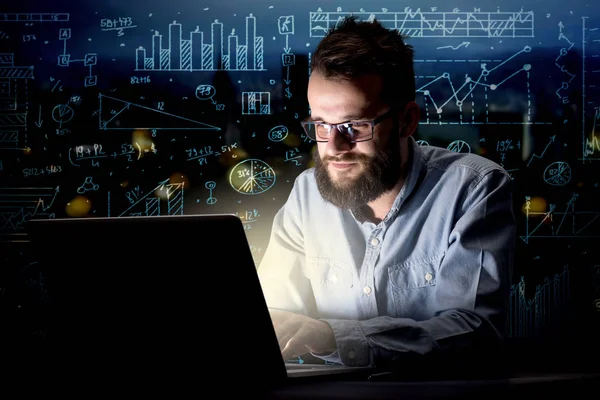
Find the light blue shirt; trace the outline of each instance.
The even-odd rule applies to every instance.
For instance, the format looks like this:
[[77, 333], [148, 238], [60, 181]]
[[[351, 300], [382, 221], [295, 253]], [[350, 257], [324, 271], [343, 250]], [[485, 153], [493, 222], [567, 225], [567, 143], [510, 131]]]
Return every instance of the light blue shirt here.
[[351, 211], [341, 209], [323, 200], [319, 192], [312, 167], [298, 176], [286, 202], [275, 216], [268, 246], [257, 270], [268, 307], [292, 311], [326, 321], [332, 326], [337, 345], [336, 353], [319, 358], [352, 366], [375, 365], [381, 358], [390, 359], [406, 352], [425, 354], [437, 349], [466, 345], [474, 341], [503, 339], [510, 282], [512, 274], [516, 232], [512, 198], [512, 182], [506, 171], [494, 162], [475, 154], [463, 154], [432, 146], [420, 146], [410, 137], [412, 157], [407, 178], [385, 219], [378, 224], [358, 221]]

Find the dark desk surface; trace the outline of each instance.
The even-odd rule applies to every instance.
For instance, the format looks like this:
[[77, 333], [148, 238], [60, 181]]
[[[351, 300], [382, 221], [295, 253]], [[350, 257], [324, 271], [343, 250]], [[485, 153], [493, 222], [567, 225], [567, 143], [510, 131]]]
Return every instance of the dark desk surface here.
[[290, 382], [288, 386], [271, 391], [265, 398], [270, 399], [367, 399], [371, 400], [396, 399], [412, 399], [451, 398], [487, 400], [492, 399], [531, 398], [559, 398], [564, 395], [570, 398], [597, 398], [597, 389], [600, 383], [600, 373], [522, 373], [509, 378], [489, 379], [428, 380], [424, 378], [419, 380], [381, 381], [355, 380], [299, 380], [295, 382]]

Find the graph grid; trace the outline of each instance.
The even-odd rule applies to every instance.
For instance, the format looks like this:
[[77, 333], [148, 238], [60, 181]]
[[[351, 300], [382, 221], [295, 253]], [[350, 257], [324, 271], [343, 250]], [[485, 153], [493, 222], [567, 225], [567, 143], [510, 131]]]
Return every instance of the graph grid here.
[[[413, 37], [483, 38], [515, 38], [534, 37], [534, 11], [500, 12], [424, 12], [418, 9], [413, 11], [409, 10], [404, 12], [369, 12], [363, 11], [350, 13], [360, 19], [371, 20], [376, 19], [389, 29], [395, 29], [406, 35]], [[310, 37], [324, 37], [328, 30], [342, 20], [349, 13], [343, 12], [325, 12], [320, 10], [316, 12], [310, 12]]]

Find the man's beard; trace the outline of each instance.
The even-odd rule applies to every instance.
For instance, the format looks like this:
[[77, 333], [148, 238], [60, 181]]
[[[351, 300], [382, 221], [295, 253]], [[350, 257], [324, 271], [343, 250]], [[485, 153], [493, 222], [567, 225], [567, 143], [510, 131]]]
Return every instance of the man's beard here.
[[[395, 139], [388, 143], [387, 149], [378, 151], [374, 157], [370, 157], [363, 154], [348, 153], [339, 157], [327, 157], [323, 161], [317, 151], [312, 156], [315, 164], [315, 176], [319, 191], [324, 199], [342, 209], [359, 210], [368, 203], [378, 198], [383, 194], [393, 188], [400, 178], [402, 173], [402, 160], [399, 142], [399, 135], [395, 134], [390, 137]], [[332, 161], [337, 162], [358, 162], [362, 167], [362, 171], [358, 177], [346, 180], [343, 176], [337, 181], [332, 180], [327, 169], [327, 164]]]

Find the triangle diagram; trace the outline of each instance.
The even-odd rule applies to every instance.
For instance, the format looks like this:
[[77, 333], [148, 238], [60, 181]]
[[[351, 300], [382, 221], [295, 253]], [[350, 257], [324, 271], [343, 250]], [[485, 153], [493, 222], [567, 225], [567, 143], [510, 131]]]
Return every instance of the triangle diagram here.
[[220, 128], [161, 110], [133, 103], [123, 100], [101, 94], [99, 94], [99, 129], [104, 130], [132, 130], [137, 129], [160, 130], [211, 130], [220, 131]]

